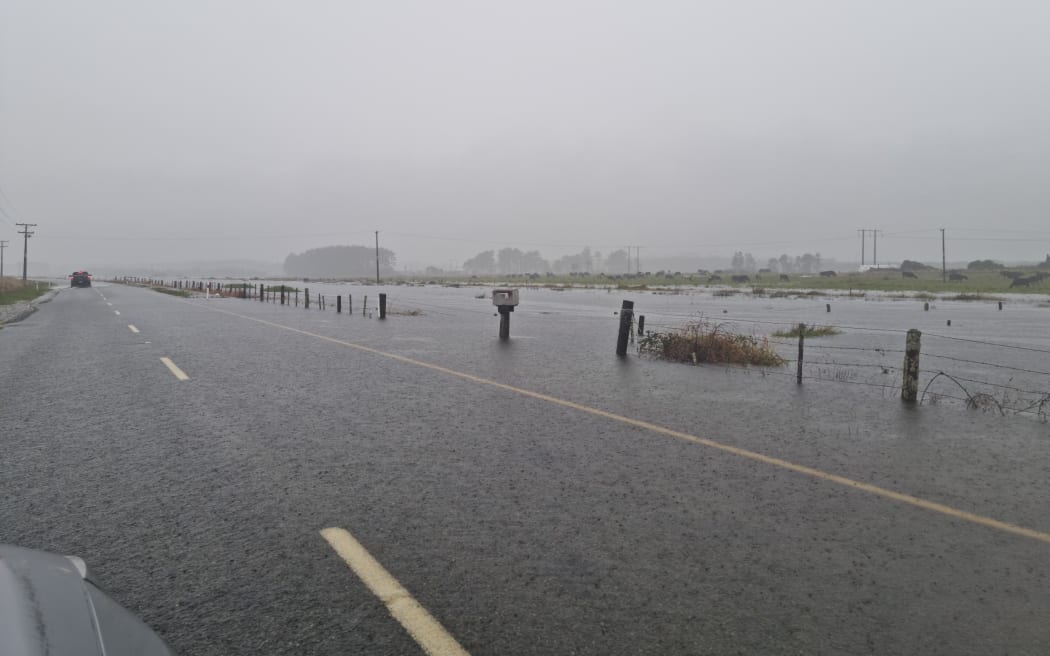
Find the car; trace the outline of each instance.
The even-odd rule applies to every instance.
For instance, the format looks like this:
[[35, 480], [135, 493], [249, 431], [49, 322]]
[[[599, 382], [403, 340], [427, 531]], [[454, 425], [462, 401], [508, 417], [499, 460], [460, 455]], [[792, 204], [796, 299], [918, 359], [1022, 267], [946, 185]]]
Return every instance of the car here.
[[70, 287], [91, 287], [91, 275], [86, 271], [76, 271], [70, 275]]
[[71, 656], [83, 654], [106, 654], [110, 656], [174, 656], [174, 652], [153, 630], [104, 592], [97, 584], [81, 558], [0, 544], [0, 637], [0, 656]]

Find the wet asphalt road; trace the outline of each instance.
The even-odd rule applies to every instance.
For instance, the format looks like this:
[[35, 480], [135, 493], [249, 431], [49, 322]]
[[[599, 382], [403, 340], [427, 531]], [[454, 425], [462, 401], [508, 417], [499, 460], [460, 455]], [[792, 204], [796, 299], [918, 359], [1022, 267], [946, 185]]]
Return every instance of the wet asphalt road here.
[[[412, 358], [696, 435], [1045, 532], [1050, 531], [1050, 433], [1045, 424], [936, 406], [910, 410], [846, 386], [790, 386], [780, 377], [612, 358], [616, 317], [578, 317], [568, 336], [554, 317], [515, 315], [509, 345], [495, 341], [495, 319], [482, 311], [372, 320], [237, 300], [185, 301], [139, 288], [100, 286], [64, 291], [28, 319], [0, 331], [0, 541], [81, 555], [117, 600], [134, 609], [182, 654], [414, 654], [422, 651], [317, 533], [327, 526], [345, 527], [473, 654], [1044, 654], [1050, 652], [1050, 545], [608, 419], [249, 319], [254, 318]], [[191, 379], [179, 382], [159, 361], [170, 357]]]

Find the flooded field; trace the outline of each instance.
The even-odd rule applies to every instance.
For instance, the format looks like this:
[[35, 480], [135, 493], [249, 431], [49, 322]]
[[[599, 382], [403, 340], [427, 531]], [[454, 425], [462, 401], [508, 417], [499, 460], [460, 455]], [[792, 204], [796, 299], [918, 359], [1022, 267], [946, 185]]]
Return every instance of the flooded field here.
[[[804, 385], [828, 385], [833, 388], [858, 387], [849, 396], [890, 399], [899, 397], [906, 332], [913, 328], [923, 332], [919, 387], [923, 404], [954, 404], [996, 414], [1022, 414], [1045, 421], [1050, 404], [1050, 296], [1007, 295], [980, 301], [929, 300], [869, 293], [862, 296], [804, 294], [775, 298], [715, 289], [662, 291], [520, 288], [521, 303], [511, 318], [511, 341], [505, 345], [497, 341], [498, 322], [488, 286], [370, 286], [322, 283], [299, 283], [301, 307], [308, 287], [312, 297], [326, 296], [325, 322], [353, 321], [355, 335], [379, 341], [385, 338], [402, 353], [468, 362], [484, 370], [496, 366], [500, 375], [520, 378], [530, 371], [540, 380], [602, 374], [596, 364], [613, 361], [621, 301], [634, 300], [636, 317], [645, 316], [645, 331], [668, 331], [702, 320], [726, 330], [767, 338], [788, 362], [783, 368], [764, 369], [655, 363], [644, 370], [675, 380], [681, 375], [706, 378], [715, 370], [729, 388], [732, 376], [774, 378], [783, 386], [795, 385], [798, 339], [771, 336], [800, 324], [837, 327], [841, 334], [805, 340]], [[378, 293], [386, 292], [390, 319], [379, 333], [361, 322], [377, 318]], [[343, 315], [335, 313], [335, 296], [342, 296]], [[630, 347], [631, 359], [638, 360], [636, 343]]]

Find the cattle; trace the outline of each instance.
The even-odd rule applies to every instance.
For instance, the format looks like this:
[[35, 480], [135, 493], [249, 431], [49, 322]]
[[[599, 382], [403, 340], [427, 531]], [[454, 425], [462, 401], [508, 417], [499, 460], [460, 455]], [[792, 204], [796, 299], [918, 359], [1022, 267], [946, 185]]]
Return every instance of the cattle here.
[[951, 272], [948, 277], [950, 281], [963, 281], [968, 280], [968, 277], [964, 274], [957, 272]]
[[739, 275], [733, 275], [731, 278], [732, 281], [736, 283], [745, 283], [750, 282], [750, 276], [741, 274]]
[[719, 282], [723, 281], [722, 277], [718, 275], [711, 275], [708, 280], [709, 283]]
[[833, 270], [829, 270], [825, 271], [822, 271], [818, 274], [822, 277], [836, 277], [837, 275], [835, 271]]
[[780, 274], [779, 278], [780, 280], [785, 282], [790, 281], [789, 275], [785, 274]]
[[917, 279], [917, 275], [914, 273], [910, 271], [902, 271], [902, 277], [905, 278]]
[[1042, 271], [1031, 276], [1013, 278], [1010, 287], [1021, 287], [1019, 286], [1029, 287], [1031, 284], [1039, 282], [1050, 276], [1050, 275]]

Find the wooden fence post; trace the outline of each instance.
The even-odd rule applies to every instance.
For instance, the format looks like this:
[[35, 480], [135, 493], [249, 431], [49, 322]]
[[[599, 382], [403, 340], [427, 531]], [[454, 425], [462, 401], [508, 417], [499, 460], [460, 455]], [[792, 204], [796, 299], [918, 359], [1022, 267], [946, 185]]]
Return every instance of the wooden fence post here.
[[337, 314], [342, 312], [342, 306], [341, 295], [337, 295], [336, 298], [336, 310]]
[[921, 341], [921, 331], [914, 329], [910, 329], [907, 334], [905, 356], [903, 369], [902, 400], [907, 403], [913, 403], [917, 402], [918, 388], [919, 364]]
[[310, 300], [309, 289], [310, 288], [305, 288], [304, 298], [305, 300], [305, 309], [309, 309]]
[[352, 316], [352, 295], [348, 293], [347, 302], [347, 312], [348, 316]]
[[799, 327], [798, 357], [797, 360], [797, 372], [796, 381], [801, 386], [803, 378], [804, 341], [805, 331], [805, 324], [800, 322]]
[[379, 293], [379, 318], [382, 320], [386, 318], [387, 302], [387, 295], [384, 293]]
[[618, 356], [626, 356], [627, 352], [627, 347], [633, 321], [633, 311], [634, 305], [633, 301], [624, 300], [621, 307], [619, 328], [616, 352]]
[[639, 337], [643, 335], [644, 331], [645, 316], [640, 314], [637, 326], [637, 334]]

